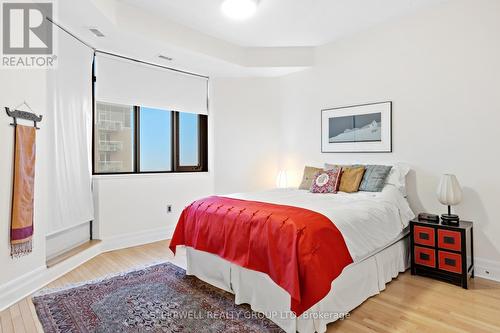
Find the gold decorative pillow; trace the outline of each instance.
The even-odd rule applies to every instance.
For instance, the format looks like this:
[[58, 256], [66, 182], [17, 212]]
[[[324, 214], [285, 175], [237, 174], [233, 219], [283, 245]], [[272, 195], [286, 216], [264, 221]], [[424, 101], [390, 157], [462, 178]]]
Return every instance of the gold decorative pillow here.
[[365, 169], [364, 165], [359, 167], [353, 167], [343, 168], [341, 177], [339, 190], [343, 192], [351, 193], [359, 191], [358, 190], [361, 182], [365, 173]]
[[313, 181], [315, 177], [318, 172], [323, 171], [323, 169], [314, 167], [306, 166], [305, 165], [302, 181], [299, 187], [299, 189], [310, 190]]

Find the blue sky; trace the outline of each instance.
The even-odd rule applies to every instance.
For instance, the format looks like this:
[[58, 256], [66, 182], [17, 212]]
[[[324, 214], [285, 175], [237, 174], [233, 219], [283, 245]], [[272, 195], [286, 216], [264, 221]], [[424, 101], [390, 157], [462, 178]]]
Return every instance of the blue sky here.
[[[140, 118], [140, 163], [141, 171], [171, 171], [171, 112], [163, 110], [143, 107], [141, 107]], [[198, 144], [197, 139], [198, 123], [196, 114], [180, 113], [180, 165], [189, 165], [198, 164]]]

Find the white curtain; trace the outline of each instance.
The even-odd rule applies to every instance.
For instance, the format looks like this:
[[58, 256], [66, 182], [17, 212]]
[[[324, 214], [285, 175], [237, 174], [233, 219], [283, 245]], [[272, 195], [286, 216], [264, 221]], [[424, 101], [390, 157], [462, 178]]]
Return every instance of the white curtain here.
[[133, 105], [200, 114], [207, 114], [208, 89], [208, 82], [207, 78], [144, 64], [100, 53], [96, 54], [96, 100], [98, 101], [128, 105]]
[[[47, 235], [53, 234], [90, 221], [94, 218], [93, 200], [91, 184], [91, 166], [92, 84], [91, 79], [93, 55], [93, 51], [58, 28], [54, 26], [54, 34], [56, 41], [57, 68], [49, 70], [48, 81], [49, 100], [48, 124], [47, 128], [41, 130], [51, 130], [50, 164], [52, 184], [50, 191], [52, 195], [50, 199], [51, 209]], [[46, 175], [37, 175], [38, 178]]]

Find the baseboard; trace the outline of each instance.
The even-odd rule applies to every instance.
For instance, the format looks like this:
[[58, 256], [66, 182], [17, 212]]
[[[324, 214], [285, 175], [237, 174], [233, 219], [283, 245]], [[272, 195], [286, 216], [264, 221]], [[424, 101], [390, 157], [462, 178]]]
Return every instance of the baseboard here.
[[474, 263], [475, 269], [474, 271], [476, 276], [483, 278], [500, 282], [500, 262], [484, 259], [478, 258], [474, 258]]
[[101, 253], [99, 246], [95, 246], [78, 254], [55, 266], [50, 268], [50, 269], [45, 266], [42, 266], [18, 278], [0, 286], [0, 293], [2, 296], [0, 299], [0, 312], [28, 296], [49, 283], [53, 281], [87, 261]]
[[11, 281], [0, 286], [0, 312], [8, 308], [14, 304], [70, 271], [96, 256], [102, 253], [114, 250], [141, 245], [171, 238], [174, 230], [174, 226], [169, 227], [153, 229], [135, 233], [131, 233], [119, 235], [103, 239], [101, 243], [97, 245], [85, 250], [50, 268], [42, 266]]
[[102, 252], [106, 252], [145, 244], [168, 239], [172, 237], [174, 230], [174, 226], [170, 226], [168, 227], [156, 228], [138, 232], [123, 234], [118, 235], [110, 237], [104, 237], [102, 240]]

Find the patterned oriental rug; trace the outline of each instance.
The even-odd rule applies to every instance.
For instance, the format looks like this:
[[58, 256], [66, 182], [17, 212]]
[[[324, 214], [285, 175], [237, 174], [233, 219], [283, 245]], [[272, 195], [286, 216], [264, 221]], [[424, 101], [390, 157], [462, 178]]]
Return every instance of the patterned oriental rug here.
[[261, 332], [283, 332], [280, 328], [263, 315], [252, 311], [248, 305], [235, 305], [233, 295], [210, 285], [194, 277], [186, 275], [184, 270], [170, 263], [163, 263], [157, 265], [63, 290], [55, 291], [43, 291], [32, 299], [37, 313], [45, 332], [49, 333], [58, 332], [104, 332], [108, 333], [127, 332], [222, 332], [254, 333]]

